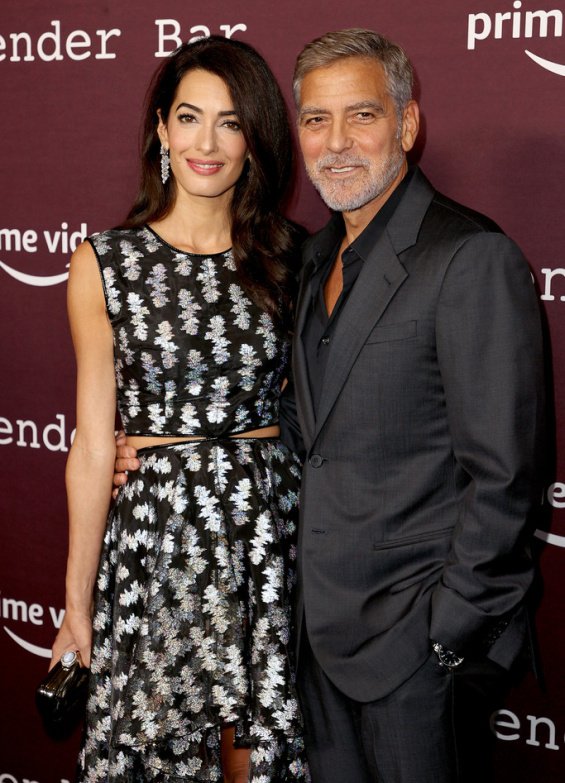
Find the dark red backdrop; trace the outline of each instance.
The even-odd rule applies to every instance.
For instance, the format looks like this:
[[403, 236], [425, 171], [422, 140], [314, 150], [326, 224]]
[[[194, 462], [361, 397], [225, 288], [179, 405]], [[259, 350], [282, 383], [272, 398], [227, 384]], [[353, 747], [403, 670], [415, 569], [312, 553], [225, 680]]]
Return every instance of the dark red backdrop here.
[[[2, 294], [2, 382], [0, 393], [1, 520], [0, 575], [1, 728], [0, 783], [56, 783], [72, 779], [78, 737], [55, 743], [45, 735], [33, 706], [32, 689], [46, 668], [45, 655], [60, 619], [66, 549], [66, 522], [63, 471], [74, 420], [74, 366], [65, 315], [65, 278], [69, 251], [82, 235], [113, 225], [123, 217], [135, 189], [137, 134], [144, 89], [160, 57], [182, 40], [211, 32], [238, 36], [259, 47], [272, 65], [288, 97], [293, 58], [304, 43], [330, 29], [363, 25], [379, 30], [405, 46], [416, 67], [424, 125], [420, 146], [421, 164], [438, 189], [494, 217], [525, 250], [539, 286], [552, 351], [556, 413], [557, 466], [548, 473], [541, 509], [548, 512], [538, 532], [544, 586], [537, 624], [547, 680], [545, 693], [530, 679], [515, 689], [498, 720], [498, 782], [503, 783], [561, 783], [565, 766], [565, 678], [562, 670], [565, 545], [565, 424], [560, 403], [565, 395], [563, 359], [565, 280], [562, 180], [565, 169], [565, 29], [565, 0], [431, 0], [427, 2], [370, 0], [268, 3], [257, 0], [210, 0], [201, 6], [176, 0], [154, 4], [92, 0], [4, 0], [0, 19], [1, 143], [0, 283]], [[304, 179], [299, 180], [292, 214], [312, 229], [322, 225], [327, 214]]]

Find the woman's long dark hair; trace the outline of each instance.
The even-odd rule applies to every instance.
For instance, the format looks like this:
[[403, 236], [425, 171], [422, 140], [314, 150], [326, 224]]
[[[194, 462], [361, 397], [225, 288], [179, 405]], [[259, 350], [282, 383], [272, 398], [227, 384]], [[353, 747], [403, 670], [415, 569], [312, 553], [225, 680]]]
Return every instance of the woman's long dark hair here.
[[240, 281], [254, 301], [285, 327], [289, 328], [302, 232], [281, 214], [282, 205], [287, 195], [293, 168], [293, 145], [285, 103], [279, 87], [269, 67], [255, 49], [244, 43], [214, 35], [182, 46], [160, 66], [154, 75], [147, 94], [141, 153], [142, 161], [141, 181], [136, 199], [122, 228], [134, 228], [165, 217], [174, 207], [175, 187], [172, 176], [163, 187], [160, 174], [160, 143], [157, 131], [159, 110], [166, 123], [178, 85], [186, 73], [200, 68], [221, 77], [229, 90], [251, 158], [236, 185], [231, 204], [231, 233], [234, 259]]

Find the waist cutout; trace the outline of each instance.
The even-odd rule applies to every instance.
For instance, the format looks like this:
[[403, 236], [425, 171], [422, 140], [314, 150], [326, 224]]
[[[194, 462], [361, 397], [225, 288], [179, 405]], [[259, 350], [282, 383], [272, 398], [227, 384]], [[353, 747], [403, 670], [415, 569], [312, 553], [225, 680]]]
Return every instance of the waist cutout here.
[[137, 450], [157, 447], [170, 444], [210, 441], [235, 439], [276, 438], [280, 437], [280, 428], [278, 424], [268, 426], [253, 430], [238, 432], [228, 432], [224, 434], [216, 436], [207, 434], [190, 436], [173, 436], [129, 435], [126, 434], [127, 444]]

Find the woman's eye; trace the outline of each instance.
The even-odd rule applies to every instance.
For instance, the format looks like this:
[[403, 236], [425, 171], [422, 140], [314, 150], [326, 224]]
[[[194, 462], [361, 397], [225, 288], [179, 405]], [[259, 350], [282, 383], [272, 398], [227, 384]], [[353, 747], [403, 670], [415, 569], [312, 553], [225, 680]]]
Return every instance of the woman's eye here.
[[241, 130], [241, 126], [240, 126], [239, 122], [238, 122], [234, 120], [228, 120], [223, 123], [223, 126], [226, 127], [231, 130], [237, 131]]
[[196, 121], [196, 119], [195, 115], [188, 113], [178, 114], [178, 119], [179, 121], [184, 123], [188, 123]]

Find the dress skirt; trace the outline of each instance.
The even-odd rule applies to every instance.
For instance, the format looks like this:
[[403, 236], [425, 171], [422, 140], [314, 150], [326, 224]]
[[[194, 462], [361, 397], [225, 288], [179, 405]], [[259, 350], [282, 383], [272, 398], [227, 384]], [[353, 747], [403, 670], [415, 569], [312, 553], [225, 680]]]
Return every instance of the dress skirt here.
[[291, 604], [295, 578], [299, 461], [278, 439], [226, 439], [170, 444], [138, 451], [141, 467], [121, 490], [108, 519], [95, 598], [91, 676], [84, 741], [79, 760], [79, 782], [137, 783], [143, 781], [185, 781], [221, 783], [220, 729], [228, 725], [235, 726], [236, 745], [251, 746], [249, 783], [279, 783], [309, 780], [303, 749], [301, 720], [296, 699], [290, 641]]

